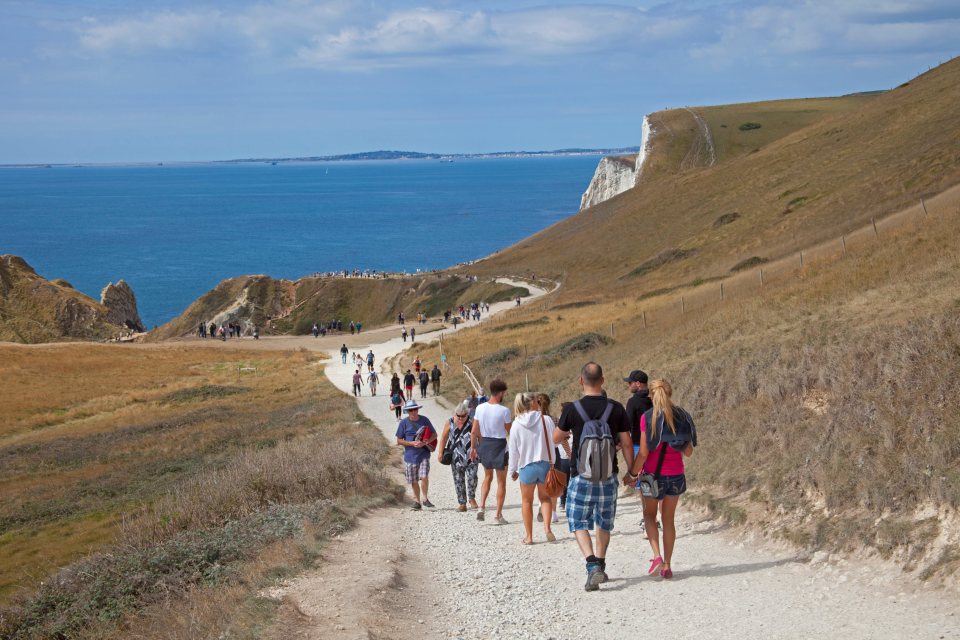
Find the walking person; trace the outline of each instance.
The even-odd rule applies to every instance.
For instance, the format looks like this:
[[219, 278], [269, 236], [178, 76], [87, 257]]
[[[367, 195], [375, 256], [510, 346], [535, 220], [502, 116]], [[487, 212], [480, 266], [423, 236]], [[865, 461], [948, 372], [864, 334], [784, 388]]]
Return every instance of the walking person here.
[[428, 497], [430, 462], [430, 453], [436, 445], [436, 433], [429, 419], [425, 416], [419, 415], [420, 406], [414, 400], [410, 400], [402, 407], [408, 416], [400, 420], [396, 433], [397, 444], [404, 447], [404, 470], [406, 482], [411, 485], [414, 502], [413, 509], [419, 511], [424, 506], [434, 508]]
[[430, 373], [430, 377], [432, 384], [432, 388], [433, 396], [439, 395], [440, 391], [440, 380], [442, 373], [437, 365], [435, 364], [432, 369]]
[[377, 386], [379, 379], [376, 371], [370, 370], [367, 377], [367, 381], [371, 392], [371, 396], [376, 396]]
[[395, 389], [391, 387], [390, 403], [390, 407], [395, 413], [396, 418], [400, 419], [402, 410], [405, 403], [405, 399], [398, 385]]
[[[565, 439], [558, 446], [554, 446], [554, 467], [569, 478], [571, 453], [569, 441]], [[554, 420], [551, 413], [551, 398], [545, 393], [537, 393], [536, 399], [540, 412], [550, 424], [555, 424]], [[565, 486], [564, 490], [559, 499], [559, 509], [557, 506], [557, 498], [550, 497], [553, 507], [553, 511], [552, 522], [556, 524], [559, 520], [558, 512], [565, 509], [567, 491]], [[553, 439], [550, 443], [554, 443]]]
[[416, 381], [415, 376], [411, 372], [409, 368], [404, 376], [404, 387], [406, 391], [406, 398], [412, 400], [413, 396], [413, 388]]
[[[623, 379], [628, 385], [628, 389], [632, 395], [627, 401], [626, 410], [631, 429], [631, 437], [635, 458], [639, 455], [642, 436], [640, 430], [640, 422], [642, 415], [652, 407], [648, 389], [648, 375], [640, 369], [631, 371], [629, 375]], [[636, 490], [630, 485], [625, 485], [622, 496], [631, 495]]]
[[366, 356], [366, 362], [368, 371], [373, 372], [374, 370], [375, 357], [371, 348]]
[[[582, 369], [578, 382], [584, 394], [580, 399], [565, 407], [559, 419], [554, 438], [557, 445], [572, 434], [571, 477], [569, 481], [566, 508], [569, 531], [575, 535], [580, 550], [586, 562], [587, 581], [584, 588], [588, 591], [598, 590], [600, 584], [607, 581], [606, 562], [610, 533], [614, 529], [617, 501], [618, 473], [615, 443], [619, 442], [629, 470], [634, 461], [629, 425], [625, 409], [620, 403], [605, 397], [603, 372], [601, 365], [589, 361]], [[590, 532], [595, 528], [596, 547]]]
[[[642, 436], [640, 443], [640, 454], [629, 467], [623, 482], [632, 483], [637, 481], [637, 469], [641, 467], [644, 474], [652, 474], [656, 481], [658, 492], [654, 495], [643, 497], [645, 527], [653, 555], [647, 575], [653, 575], [659, 567], [659, 575], [666, 579], [673, 578], [671, 562], [676, 540], [675, 515], [680, 496], [687, 491], [683, 458], [691, 456], [697, 443], [696, 427], [690, 414], [672, 403], [672, 386], [665, 380], [654, 380], [650, 385], [652, 408], [643, 414], [640, 424]], [[662, 527], [662, 548], [657, 523], [658, 511]]]
[[507, 388], [506, 383], [498, 378], [490, 382], [491, 397], [488, 401], [477, 406], [474, 412], [471, 435], [471, 460], [478, 460], [484, 468], [484, 478], [481, 490], [480, 507], [476, 517], [480, 521], [484, 521], [486, 503], [495, 474], [497, 485], [495, 523], [502, 525], [507, 524], [502, 513], [506, 492], [507, 458], [507, 441], [511, 424], [511, 412], [501, 404]]
[[419, 381], [421, 398], [427, 398], [427, 390], [429, 383], [430, 378], [428, 373], [425, 369], [420, 371], [419, 376], [418, 375]]
[[470, 458], [471, 442], [471, 427], [469, 407], [464, 400], [455, 408], [453, 417], [448, 420], [444, 427], [438, 443], [438, 461], [442, 458], [444, 451], [449, 449], [452, 455], [451, 467], [458, 504], [457, 511], [466, 512], [468, 500], [471, 509], [477, 509], [478, 505], [475, 498], [478, 476], [478, 463]]
[[361, 395], [361, 387], [363, 379], [359, 369], [356, 369], [354, 374], [352, 378], [353, 390], [354, 395], [358, 397]]
[[416, 327], [411, 327], [410, 331], [410, 335], [411, 343], [415, 343], [416, 331]]
[[552, 502], [546, 494], [544, 484], [548, 472], [553, 462], [553, 432], [555, 428], [552, 419], [548, 424], [544, 415], [538, 410], [539, 406], [535, 395], [528, 392], [516, 394], [513, 408], [514, 416], [509, 441], [508, 469], [514, 482], [519, 479], [521, 495], [521, 511], [525, 535], [521, 540], [522, 544], [529, 545], [533, 544], [533, 503], [535, 490], [541, 505], [541, 516], [547, 541], [554, 542], [556, 539], [551, 529], [552, 517]]
[[340, 350], [340, 352], [343, 365], [347, 363], [347, 357], [349, 353], [349, 349], [347, 347], [344, 342]]
[[406, 327], [404, 326], [401, 331], [401, 335], [404, 343], [406, 342], [408, 333]]
[[320, 331], [319, 325], [315, 322], [312, 327], [312, 334], [315, 339], [318, 338]]

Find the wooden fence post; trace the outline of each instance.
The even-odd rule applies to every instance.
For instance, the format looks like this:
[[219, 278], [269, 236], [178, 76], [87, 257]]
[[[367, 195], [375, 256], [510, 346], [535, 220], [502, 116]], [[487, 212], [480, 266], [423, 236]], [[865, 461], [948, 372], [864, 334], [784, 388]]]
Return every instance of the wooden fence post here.
[[764, 284], [763, 269], [761, 268], [759, 270], [760, 282], [761, 288]]
[[611, 338], [613, 338], [615, 337], [614, 330], [614, 325], [612, 322], [610, 325], [610, 332]]
[[681, 296], [681, 313], [684, 314], [685, 314], [685, 301], [683, 296]]
[[923, 212], [925, 216], [929, 214], [925, 205], [925, 202], [923, 198], [922, 199], [921, 197], [920, 202]]
[[871, 222], [875, 233], [875, 237], [878, 239], [879, 237], [875, 218], [871, 218]]
[[642, 311], [643, 328], [646, 329], [647, 327], [647, 321], [645, 311]]
[[720, 286], [720, 300], [723, 301], [724, 299], [724, 285], [721, 281]]
[[841, 238], [842, 244], [842, 248], [843, 256], [846, 256], [847, 252], [846, 241], [845, 239], [845, 235], [842, 235]]
[[804, 262], [803, 251], [800, 251], [799, 254], [800, 266], [802, 267], [804, 266]]

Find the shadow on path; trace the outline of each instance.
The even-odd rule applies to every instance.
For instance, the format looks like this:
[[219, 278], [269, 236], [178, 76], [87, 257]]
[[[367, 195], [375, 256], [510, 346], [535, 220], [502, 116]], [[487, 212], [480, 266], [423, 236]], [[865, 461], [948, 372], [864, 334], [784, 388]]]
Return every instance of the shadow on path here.
[[[707, 564], [698, 566], [675, 574], [671, 581], [676, 582], [691, 578], [713, 578], [761, 571], [793, 563], [802, 563], [803, 561], [792, 557], [773, 561], [727, 565]], [[611, 579], [605, 590], [620, 590], [646, 581], [657, 580], [658, 578], [644, 575], [644, 576]]]

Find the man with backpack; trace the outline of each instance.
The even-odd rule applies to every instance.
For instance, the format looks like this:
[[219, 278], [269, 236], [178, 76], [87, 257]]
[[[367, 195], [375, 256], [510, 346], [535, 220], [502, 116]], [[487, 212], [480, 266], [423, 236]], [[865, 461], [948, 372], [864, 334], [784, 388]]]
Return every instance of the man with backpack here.
[[[625, 408], [618, 402], [606, 398], [602, 387], [604, 382], [602, 367], [594, 362], [589, 362], [582, 368], [579, 381], [584, 393], [583, 397], [565, 407], [561, 414], [554, 436], [554, 443], [560, 444], [572, 435], [571, 469], [566, 506], [569, 530], [574, 533], [579, 547], [586, 561], [587, 579], [585, 586], [586, 591], [598, 590], [600, 584], [607, 581], [606, 566], [607, 549], [616, 514], [618, 479], [616, 448], [617, 442], [621, 445], [628, 469], [632, 467], [634, 457], [629, 422]], [[596, 528], [596, 548], [591, 538], [590, 530]]]

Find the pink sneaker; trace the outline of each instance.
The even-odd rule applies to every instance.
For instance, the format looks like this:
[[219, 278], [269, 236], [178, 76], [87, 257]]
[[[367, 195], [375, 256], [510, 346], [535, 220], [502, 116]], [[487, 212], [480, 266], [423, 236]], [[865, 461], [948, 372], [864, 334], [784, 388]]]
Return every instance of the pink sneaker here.
[[663, 563], [662, 557], [659, 556], [654, 558], [650, 562], [650, 566], [648, 570], [648, 575], [653, 575], [654, 573]]
[[660, 572], [660, 576], [665, 579], [669, 579], [673, 577], [673, 574], [671, 569], [669, 568], [665, 568], [667, 569], [662, 569]]

